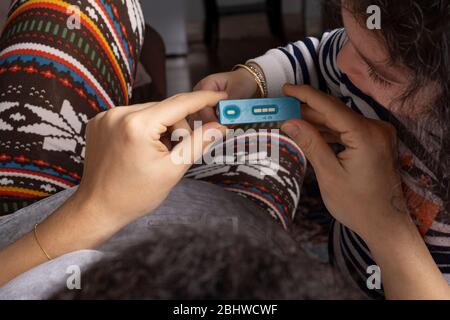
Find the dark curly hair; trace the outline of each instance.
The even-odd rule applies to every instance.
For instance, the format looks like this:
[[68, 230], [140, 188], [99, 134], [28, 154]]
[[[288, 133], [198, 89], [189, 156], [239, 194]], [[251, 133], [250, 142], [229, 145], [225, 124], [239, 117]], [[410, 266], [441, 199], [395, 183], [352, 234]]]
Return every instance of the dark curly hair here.
[[126, 251], [114, 258], [102, 261], [82, 275], [82, 290], [71, 290], [65, 289], [55, 295], [52, 299], [180, 299], [320, 299], [330, 299], [361, 298], [360, 291], [347, 286], [336, 278], [330, 267], [313, 260], [302, 251], [294, 248], [283, 251], [263, 241], [252, 238], [247, 234], [232, 232], [226, 228], [212, 227], [177, 226], [173, 225], [164, 228], [153, 230], [148, 240]]
[[[413, 77], [410, 86], [399, 99], [402, 103], [402, 108], [413, 113], [415, 102], [420, 89], [431, 84], [437, 87], [436, 93], [428, 103], [426, 114], [421, 114], [421, 120], [410, 124], [407, 129], [412, 131], [419, 140], [425, 145], [430, 145], [429, 136], [438, 151], [418, 156], [425, 160], [427, 165], [439, 180], [432, 185], [434, 193], [442, 199], [446, 209], [450, 213], [450, 186], [449, 182], [450, 170], [450, 0], [344, 0], [340, 1], [332, 0], [330, 5], [338, 7], [342, 5], [349, 10], [365, 25], [368, 16], [366, 10], [371, 5], [376, 5], [381, 9], [382, 29], [375, 31], [386, 48], [390, 56], [390, 63], [402, 65], [409, 69]], [[405, 130], [398, 130], [399, 138], [411, 145], [410, 136]]]

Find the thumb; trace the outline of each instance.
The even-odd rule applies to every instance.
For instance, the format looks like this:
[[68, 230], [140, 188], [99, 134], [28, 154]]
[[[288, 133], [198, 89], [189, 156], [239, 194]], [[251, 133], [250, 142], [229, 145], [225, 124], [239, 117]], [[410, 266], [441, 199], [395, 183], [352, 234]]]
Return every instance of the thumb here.
[[328, 173], [337, 170], [340, 166], [339, 162], [335, 154], [331, 148], [323, 138], [318, 130], [313, 126], [305, 121], [296, 119], [294, 120], [290, 120], [284, 123], [281, 128], [302, 150], [314, 168], [315, 172], [319, 175]]
[[222, 139], [226, 132], [226, 127], [214, 122], [212, 123], [208, 123], [194, 130], [191, 134], [184, 137], [182, 141], [176, 145], [170, 154], [170, 162], [185, 172], [194, 164], [200, 161], [203, 155], [215, 141]]

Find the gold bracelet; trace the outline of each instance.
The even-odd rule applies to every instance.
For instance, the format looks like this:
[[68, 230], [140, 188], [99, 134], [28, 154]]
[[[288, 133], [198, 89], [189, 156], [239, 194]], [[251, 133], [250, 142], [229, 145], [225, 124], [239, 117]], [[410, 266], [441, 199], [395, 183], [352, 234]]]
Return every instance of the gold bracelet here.
[[264, 73], [260, 70], [259, 66], [255, 63], [249, 62], [251, 63], [246, 63], [246, 67], [247, 66], [253, 71], [256, 73], [260, 81], [264, 91], [264, 98], [268, 96], [267, 82], [266, 81]]
[[236, 64], [232, 69], [232, 71], [234, 71], [240, 68], [244, 69], [252, 75], [253, 75], [254, 78], [256, 82], [260, 92], [260, 96], [261, 98], [265, 98], [266, 96], [263, 83], [263, 80], [261, 79], [260, 78], [256, 72], [252, 70], [249, 66], [241, 64]]
[[34, 235], [36, 242], [49, 261], [53, 259], [50, 256], [43, 247], [38, 239], [37, 232], [37, 228], [38, 224], [35, 224], [34, 229]]

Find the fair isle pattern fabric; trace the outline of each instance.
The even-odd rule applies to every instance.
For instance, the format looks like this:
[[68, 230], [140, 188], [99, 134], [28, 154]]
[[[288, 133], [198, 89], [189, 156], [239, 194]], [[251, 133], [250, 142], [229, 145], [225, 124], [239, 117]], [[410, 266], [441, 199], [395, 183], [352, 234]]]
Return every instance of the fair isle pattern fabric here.
[[300, 148], [289, 138], [271, 130], [248, 130], [244, 132], [238, 133], [213, 146], [210, 152], [210, 156], [205, 163], [195, 166], [187, 173], [186, 177], [213, 183], [239, 195], [249, 199], [261, 207], [267, 212], [287, 230], [291, 226], [296, 214], [307, 163], [304, 155]]
[[[445, 185], [441, 184], [439, 169], [430, 169], [440, 167], [435, 156], [439, 150], [439, 128], [435, 128], [436, 132], [418, 132], [404, 119], [378, 104], [375, 100], [361, 92], [337, 66], [337, 58], [340, 50], [348, 39], [344, 29], [338, 29], [324, 34], [322, 39], [310, 38], [268, 51], [264, 56], [251, 60], [262, 68], [266, 77], [269, 96], [280, 96], [284, 83], [307, 84], [339, 98], [353, 110], [369, 118], [391, 122], [397, 129], [399, 141], [399, 153], [404, 192], [407, 198], [409, 210], [435, 261], [450, 284], [450, 214], [444, 210], [438, 194], [445, 193]], [[366, 284], [367, 276], [367, 266], [376, 265], [367, 246], [361, 238], [353, 232], [336, 221], [330, 239], [330, 248], [331, 258], [343, 273], [353, 279], [358, 286], [372, 298], [383, 298], [383, 290], [368, 290]]]
[[[85, 142], [84, 134], [87, 121], [98, 113], [120, 105], [127, 105], [131, 96], [133, 81], [144, 36], [144, 20], [138, 0], [88, 0], [84, 1], [36, 0], [18, 0], [13, 2], [0, 39], [0, 215], [11, 213], [31, 203], [78, 184], [82, 175]], [[70, 19], [75, 19], [76, 25], [70, 25]]]

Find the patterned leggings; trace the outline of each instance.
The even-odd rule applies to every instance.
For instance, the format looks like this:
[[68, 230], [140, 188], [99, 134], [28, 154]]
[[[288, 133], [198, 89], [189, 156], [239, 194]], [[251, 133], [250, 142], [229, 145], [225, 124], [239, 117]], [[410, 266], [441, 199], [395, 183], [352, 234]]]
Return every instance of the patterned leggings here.
[[101, 111], [107, 110], [117, 105], [126, 105], [130, 97], [136, 66], [143, 41], [143, 19], [138, 1], [71, 0], [67, 1], [47, 0], [19, 0], [13, 2], [0, 42], [0, 211], [5, 215], [31, 203], [78, 184], [81, 178], [85, 143], [84, 132], [87, 121]]
[[[139, 56], [144, 38], [144, 20], [138, 0], [88, 0], [84, 1], [68, 0], [15, 0], [12, 4], [9, 16], [0, 39], [0, 215], [10, 214], [23, 207], [78, 184], [82, 176], [85, 142], [84, 136], [86, 123], [99, 112], [118, 106], [127, 105], [130, 99]], [[269, 149], [275, 146], [279, 149], [279, 161], [275, 163], [267, 161], [256, 164], [248, 162], [225, 165], [202, 165], [195, 167], [188, 173], [187, 177], [213, 182], [253, 200], [266, 209], [286, 227], [293, 220], [299, 197], [305, 163], [303, 155], [293, 142], [284, 137], [258, 133], [230, 139], [250, 146], [262, 138], [269, 143]], [[270, 170], [277, 174], [267, 174]], [[247, 153], [248, 158], [252, 157], [251, 153]]]

